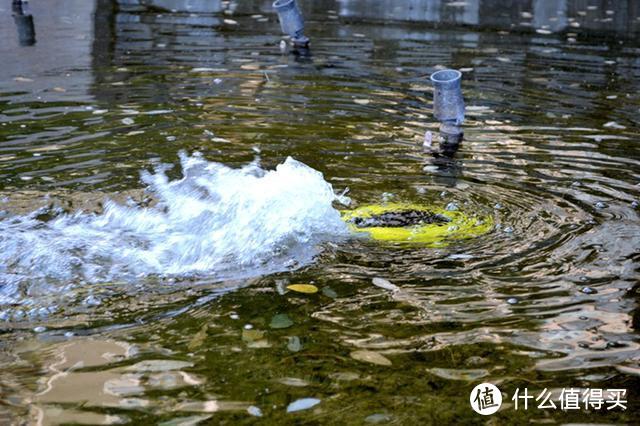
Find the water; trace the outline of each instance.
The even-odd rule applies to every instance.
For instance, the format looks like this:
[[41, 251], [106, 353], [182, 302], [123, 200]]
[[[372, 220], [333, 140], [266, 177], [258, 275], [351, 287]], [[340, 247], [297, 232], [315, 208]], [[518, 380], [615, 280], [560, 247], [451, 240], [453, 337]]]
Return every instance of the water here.
[[[59, 293], [60, 289], [51, 284], [58, 283], [65, 298], [69, 297], [69, 281], [92, 284], [117, 281], [133, 282], [151, 276], [184, 278], [199, 275], [222, 279], [257, 275], [288, 269], [308, 263], [318, 251], [316, 245], [323, 241], [347, 236], [348, 232], [340, 214], [331, 204], [339, 199], [320, 173], [289, 157], [273, 171], [266, 171], [253, 163], [240, 169], [232, 169], [221, 164], [208, 162], [199, 156], [190, 157], [181, 153], [183, 179], [170, 181], [160, 165], [156, 174], [144, 173], [142, 179], [153, 198], [153, 207], [121, 205], [106, 198], [103, 212], [99, 214], [78, 211], [70, 214], [61, 209], [41, 209], [27, 216], [15, 216], [0, 222], [0, 260], [3, 266], [1, 277], [4, 284], [0, 296], [4, 304], [22, 305], [39, 302], [24, 297], [22, 293]], [[51, 210], [54, 217], [44, 222], [41, 217]], [[41, 306], [49, 312], [55, 306]], [[12, 313], [5, 311], [2, 316], [8, 317]], [[12, 316], [23, 314], [20, 309]]]
[[[281, 53], [279, 27], [267, 1], [237, 3], [147, 2], [149, 8], [101, 1], [33, 3], [36, 45], [20, 47], [8, 4], [0, 7], [0, 59], [0, 251], [2, 282], [1, 414], [9, 422], [179, 422], [252, 423], [258, 414], [267, 425], [293, 422], [362, 424], [376, 421], [403, 424], [483, 422], [468, 406], [468, 393], [481, 380], [499, 384], [508, 403], [516, 388], [629, 388], [629, 409], [591, 412], [508, 408], [495, 415], [500, 423], [553, 422], [633, 423], [638, 415], [638, 294], [640, 149], [638, 145], [638, 11], [623, 3], [517, 2], [507, 12], [493, 13], [495, 2], [410, 2], [422, 12], [407, 17], [400, 7], [388, 25], [380, 25], [382, 11], [357, 1], [303, 3], [313, 50], [310, 58]], [[492, 218], [496, 227], [484, 237], [450, 242], [439, 248], [385, 244], [345, 236], [336, 196], [347, 189], [354, 206], [391, 201], [448, 207]], [[443, 66], [461, 69], [467, 109], [464, 140], [458, 152], [442, 152], [431, 110], [430, 73]], [[287, 290], [290, 284], [313, 284], [319, 292], [310, 294]], [[424, 150], [425, 131], [433, 131], [435, 153]]]

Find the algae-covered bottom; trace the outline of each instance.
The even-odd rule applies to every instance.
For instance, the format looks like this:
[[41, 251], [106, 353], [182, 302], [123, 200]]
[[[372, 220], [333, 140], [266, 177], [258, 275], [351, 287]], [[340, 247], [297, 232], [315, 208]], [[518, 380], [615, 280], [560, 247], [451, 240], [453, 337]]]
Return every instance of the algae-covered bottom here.
[[[0, 292], [0, 424], [421, 424], [635, 424], [639, 416], [640, 364], [638, 290], [640, 171], [639, 121], [640, 77], [637, 10], [618, 4], [514, 1], [511, 9], [494, 0], [365, 2], [358, 0], [299, 1], [311, 42], [310, 56], [280, 52], [280, 28], [269, 1], [175, 1], [50, 0], [31, 3], [36, 44], [22, 47], [9, 2], [0, 4]], [[432, 118], [430, 74], [445, 67], [461, 70], [466, 109], [463, 140], [460, 146], [439, 143], [439, 124]], [[559, 397], [563, 390], [627, 389], [627, 407], [560, 410]], [[495, 383], [503, 392], [503, 408], [488, 418], [475, 413], [469, 404], [470, 391], [481, 382]], [[515, 408], [514, 392], [550, 393], [558, 408]], [[423, 232], [446, 232], [423, 243], [414, 239]], [[350, 212], [362, 212], [360, 224], [343, 220]], [[402, 206], [400, 218], [378, 206]]]

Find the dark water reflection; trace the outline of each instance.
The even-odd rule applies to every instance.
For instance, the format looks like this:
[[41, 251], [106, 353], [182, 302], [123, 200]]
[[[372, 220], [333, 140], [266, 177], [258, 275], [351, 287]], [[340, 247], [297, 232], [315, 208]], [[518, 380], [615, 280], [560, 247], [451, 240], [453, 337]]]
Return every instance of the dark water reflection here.
[[[339, 1], [303, 2], [312, 43], [312, 57], [281, 54], [279, 28], [268, 1], [219, 2], [162, 0], [98, 2], [53, 0], [31, 4], [37, 38], [33, 46], [20, 46], [9, 2], [0, 7], [0, 209], [11, 213], [28, 211], [57, 199], [84, 208], [106, 193], [123, 198], [140, 188], [139, 171], [156, 161], [175, 162], [178, 150], [199, 150], [209, 159], [239, 166], [253, 160], [257, 147], [264, 165], [272, 167], [290, 155], [321, 171], [338, 191], [348, 187], [356, 203], [402, 200], [443, 206], [454, 201], [464, 209], [492, 216], [498, 226], [485, 237], [436, 248], [405, 248], [359, 241], [328, 247], [316, 262], [298, 271], [233, 282], [144, 280], [137, 286], [113, 284], [75, 286], [62, 297], [58, 288], [50, 298], [36, 298], [34, 289], [22, 289], [25, 305], [2, 305], [1, 411], [7, 419], [63, 423], [198, 421], [250, 423], [249, 406], [259, 407], [268, 425], [295, 421], [357, 424], [386, 417], [399, 424], [481, 422], [468, 408], [468, 392], [481, 379], [497, 383], [511, 396], [515, 388], [629, 388], [629, 411], [572, 412], [506, 409], [497, 416], [501, 423], [558, 422], [633, 423], [637, 418], [640, 365], [638, 291], [640, 235], [637, 201], [640, 197], [639, 86], [638, 4], [632, 1]], [[463, 69], [468, 112], [464, 142], [453, 158], [435, 158], [421, 149], [425, 131], [438, 132], [430, 112], [430, 90], [426, 76], [441, 66]], [[355, 350], [377, 351], [391, 361], [391, 366], [363, 363], [349, 356]], [[320, 398], [321, 404], [304, 413], [286, 414], [286, 404], [303, 397]], [[313, 296], [281, 291], [283, 284], [312, 282], [322, 290]], [[403, 289], [393, 294], [370, 284], [373, 277], [385, 277]], [[294, 322], [289, 328], [270, 328], [273, 316], [284, 313]], [[259, 334], [242, 332], [247, 323]]]
[[555, 32], [589, 30], [596, 30], [631, 35], [640, 29], [640, 6], [634, 1], [597, 1], [575, 0], [548, 1], [542, 0], [479, 0], [459, 1], [433, 0], [417, 1], [413, 0], [401, 1], [386, 0], [382, 1], [343, 0], [338, 2], [339, 15], [356, 19], [367, 19], [383, 21], [391, 19], [400, 21], [419, 22], [427, 22], [442, 25], [453, 23], [495, 29], [525, 29]]

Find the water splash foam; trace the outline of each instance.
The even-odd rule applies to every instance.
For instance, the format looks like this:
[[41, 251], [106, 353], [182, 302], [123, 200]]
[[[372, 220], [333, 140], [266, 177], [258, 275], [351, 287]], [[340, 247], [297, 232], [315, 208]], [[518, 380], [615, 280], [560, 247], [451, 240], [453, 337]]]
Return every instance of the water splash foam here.
[[318, 243], [348, 235], [346, 227], [332, 203], [338, 198], [319, 172], [289, 157], [273, 171], [265, 171], [255, 162], [238, 169], [207, 161], [197, 153], [192, 156], [180, 153], [183, 178], [171, 181], [166, 173], [169, 166], [157, 167], [155, 173], [143, 172], [142, 179], [158, 202], [152, 207], [133, 207], [107, 202], [103, 214], [78, 213], [60, 216], [48, 222], [36, 220], [35, 215], [14, 217], [0, 221], [0, 304], [19, 303], [25, 296], [24, 282], [31, 283], [27, 294], [51, 291], [51, 283], [58, 283], [57, 291], [70, 282], [132, 281], [148, 275], [174, 276], [203, 275], [221, 279], [260, 275], [308, 263], [318, 251]]

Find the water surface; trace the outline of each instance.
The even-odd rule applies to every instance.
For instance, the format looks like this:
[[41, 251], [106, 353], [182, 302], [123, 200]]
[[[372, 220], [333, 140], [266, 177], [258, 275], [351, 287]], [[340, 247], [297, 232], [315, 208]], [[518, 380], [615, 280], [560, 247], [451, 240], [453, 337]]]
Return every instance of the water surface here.
[[[303, 2], [313, 46], [309, 57], [280, 52], [280, 30], [268, 2], [113, 2], [102, 0], [32, 3], [36, 44], [21, 47], [9, 3], [0, 7], [0, 218], [1, 414], [8, 422], [77, 423], [253, 423], [259, 413], [264, 423], [359, 424], [381, 421], [397, 424], [484, 423], [468, 406], [469, 391], [482, 380], [496, 383], [510, 397], [515, 389], [628, 388], [628, 411], [503, 410], [496, 415], [498, 423], [547, 422], [633, 423], [639, 414], [638, 263], [640, 256], [640, 191], [638, 10], [624, 2], [517, 2], [498, 14], [496, 2], [395, 2], [393, 12], [365, 1]], [[453, 207], [494, 220], [495, 226], [486, 236], [429, 247], [384, 244], [346, 236], [337, 215], [346, 189], [353, 206], [392, 201]], [[425, 132], [432, 131], [437, 149], [438, 124], [432, 118], [428, 75], [443, 66], [462, 69], [467, 109], [464, 140], [457, 152], [431, 153], [422, 148]], [[321, 401], [303, 411], [287, 412], [289, 404], [305, 397]], [[320, 290], [312, 295], [286, 289], [291, 284], [312, 284]], [[371, 284], [374, 278], [385, 278], [401, 289], [394, 292]]]

